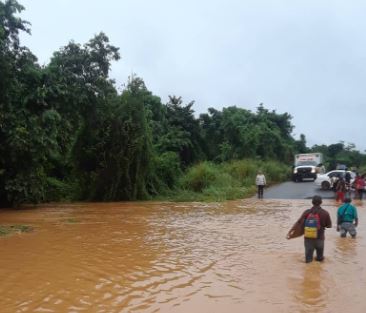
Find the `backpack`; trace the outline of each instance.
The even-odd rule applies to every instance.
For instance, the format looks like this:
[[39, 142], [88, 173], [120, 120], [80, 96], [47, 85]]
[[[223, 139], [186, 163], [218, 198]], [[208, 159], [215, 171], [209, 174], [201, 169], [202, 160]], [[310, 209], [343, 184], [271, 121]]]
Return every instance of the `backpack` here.
[[318, 231], [320, 228], [320, 217], [318, 213], [313, 210], [311, 210], [309, 214], [305, 217], [304, 230], [304, 236], [305, 238], [316, 239], [318, 238]]

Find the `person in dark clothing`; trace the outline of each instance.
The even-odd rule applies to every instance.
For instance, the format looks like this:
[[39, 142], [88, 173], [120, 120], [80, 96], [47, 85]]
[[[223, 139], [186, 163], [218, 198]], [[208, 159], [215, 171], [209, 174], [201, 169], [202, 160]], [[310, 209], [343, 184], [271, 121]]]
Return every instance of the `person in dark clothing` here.
[[344, 176], [345, 180], [345, 182], [348, 184], [350, 184], [351, 180], [351, 175], [349, 171], [348, 170], [345, 174], [345, 178]]
[[[305, 258], [305, 262], [309, 263], [313, 261], [314, 249], [316, 252], [316, 261], [323, 261], [324, 255], [325, 228], [331, 228], [332, 224], [330, 216], [328, 212], [320, 207], [322, 200], [321, 196], [315, 195], [312, 199], [313, 207], [304, 211], [301, 216], [290, 231], [287, 236], [288, 239], [295, 238], [292, 235], [293, 230], [297, 228], [301, 228], [304, 235]], [[297, 232], [296, 236], [300, 234]]]
[[343, 204], [344, 200], [345, 194], [347, 190], [345, 181], [343, 177], [340, 177], [336, 185], [336, 201], [338, 202], [342, 202]]
[[346, 193], [347, 197], [349, 196], [351, 189], [351, 175], [349, 171], [346, 171], [344, 178], [345, 179]]

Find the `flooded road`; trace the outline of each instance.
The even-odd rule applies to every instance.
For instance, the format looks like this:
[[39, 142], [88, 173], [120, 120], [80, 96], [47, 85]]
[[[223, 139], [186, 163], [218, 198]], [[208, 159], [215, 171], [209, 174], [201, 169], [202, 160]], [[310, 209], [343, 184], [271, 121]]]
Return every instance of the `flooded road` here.
[[[228, 312], [233, 313], [252, 312], [338, 312], [361, 313], [366, 311], [366, 221], [365, 206], [356, 200], [360, 218], [357, 239], [340, 239], [335, 228], [326, 230], [325, 262], [304, 264], [303, 238], [285, 240], [286, 233], [293, 223], [310, 204], [310, 200], [262, 200], [249, 199], [220, 203], [207, 204], [199, 203], [161, 203], [155, 202], [53, 205], [19, 211], [11, 210], [0, 210], [0, 224], [25, 224], [34, 227], [34, 231], [0, 238], [0, 313], [27, 312], [116, 312], [211, 313]], [[331, 215], [335, 227], [337, 205], [334, 200], [325, 200], [323, 206]]]

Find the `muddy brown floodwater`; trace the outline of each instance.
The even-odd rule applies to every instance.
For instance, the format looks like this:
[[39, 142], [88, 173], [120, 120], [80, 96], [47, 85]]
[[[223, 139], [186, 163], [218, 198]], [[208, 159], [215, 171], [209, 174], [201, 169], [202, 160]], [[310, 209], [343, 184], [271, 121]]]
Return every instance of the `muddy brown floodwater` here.
[[[365, 206], [360, 202], [354, 202], [358, 208], [360, 219], [357, 239], [340, 239], [335, 228], [326, 230], [325, 259], [323, 263], [304, 264], [303, 238], [299, 238], [288, 241], [285, 237], [288, 230], [304, 209], [309, 207], [310, 200], [262, 200], [249, 199], [215, 204], [191, 203], [159, 203], [155, 202], [53, 205], [18, 211], [14, 210], [0, 210], [0, 224], [25, 224], [34, 227], [34, 231], [0, 238], [0, 312], [106, 312], [221, 313], [264, 312], [337, 312], [360, 313], [366, 312], [366, 222]], [[332, 199], [322, 204], [330, 212], [334, 225], [337, 206]]]

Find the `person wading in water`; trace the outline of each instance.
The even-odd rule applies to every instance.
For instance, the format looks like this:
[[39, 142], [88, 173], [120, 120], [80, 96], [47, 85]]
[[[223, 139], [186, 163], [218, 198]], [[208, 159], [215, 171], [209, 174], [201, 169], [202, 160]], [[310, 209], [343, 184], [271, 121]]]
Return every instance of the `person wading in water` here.
[[341, 237], [346, 237], [348, 231], [352, 238], [355, 238], [357, 233], [356, 230], [357, 225], [358, 227], [358, 217], [357, 208], [351, 204], [351, 200], [352, 201], [350, 197], [346, 197], [344, 201], [344, 204], [338, 208], [337, 215], [337, 231], [339, 231]]
[[321, 196], [315, 195], [312, 199], [313, 207], [304, 211], [301, 216], [290, 230], [287, 235], [287, 239], [295, 238], [304, 235], [305, 258], [305, 262], [309, 263], [313, 261], [314, 249], [316, 252], [316, 261], [323, 261], [324, 257], [324, 247], [325, 235], [324, 237], [325, 228], [331, 228], [332, 224], [330, 216], [328, 212], [320, 207], [322, 200]]

